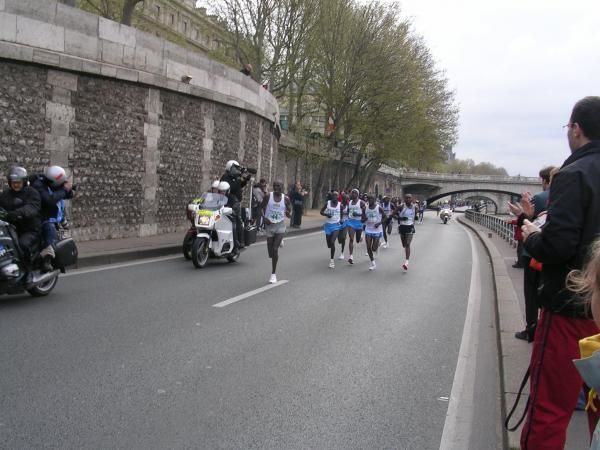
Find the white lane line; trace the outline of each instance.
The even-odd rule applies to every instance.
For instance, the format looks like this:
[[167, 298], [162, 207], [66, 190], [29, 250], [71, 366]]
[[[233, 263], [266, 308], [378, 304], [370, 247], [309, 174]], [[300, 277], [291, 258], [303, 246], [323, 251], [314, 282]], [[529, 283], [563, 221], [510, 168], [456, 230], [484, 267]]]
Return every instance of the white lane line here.
[[[159, 262], [182, 258], [181, 254], [168, 256], [144, 259], [125, 263], [111, 264], [96, 267], [87, 269], [72, 270], [65, 274], [60, 274], [60, 278], [79, 275], [98, 272], [109, 270], [118, 269]], [[320, 230], [319, 232], [308, 233], [296, 236], [285, 237], [284, 240], [287, 241], [323, 234]], [[266, 245], [266, 241], [259, 241], [252, 245], [252, 247]]]
[[281, 280], [276, 283], [265, 286], [245, 293], [231, 298], [213, 305], [213, 307], [221, 308], [237, 302], [260, 293], [267, 291], [271, 289], [282, 285], [288, 283], [289, 280]]
[[482, 291], [480, 280], [480, 264], [475, 242], [471, 233], [462, 227], [469, 237], [472, 252], [472, 267], [468, 301], [460, 349], [440, 446], [440, 450], [463, 450], [469, 448], [470, 437], [472, 433], [475, 392], [476, 359], [478, 347], [479, 321]]
[[180, 255], [172, 255], [170, 256], [160, 257], [156, 258], [152, 258], [135, 261], [127, 263], [114, 264], [110, 265], [111, 264], [88, 269], [82, 269], [70, 271], [68, 273], [60, 275], [60, 278], [79, 275], [103, 271], [123, 268], [152, 263], [166, 261], [180, 258], [184, 257]]

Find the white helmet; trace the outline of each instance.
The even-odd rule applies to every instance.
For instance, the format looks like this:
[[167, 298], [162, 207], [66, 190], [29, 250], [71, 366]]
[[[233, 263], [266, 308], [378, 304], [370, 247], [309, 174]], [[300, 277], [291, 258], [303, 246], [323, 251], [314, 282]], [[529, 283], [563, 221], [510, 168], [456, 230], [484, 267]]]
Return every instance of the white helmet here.
[[216, 189], [220, 188], [219, 187], [220, 182], [219, 180], [215, 180], [215, 182], [214, 180], [211, 186], [211, 188]]
[[237, 161], [233, 160], [229, 160], [226, 164], [227, 165], [225, 167], [226, 171], [231, 171], [231, 168], [234, 167], [239, 167], [239, 163]]
[[230, 189], [230, 185], [229, 183], [225, 181], [221, 181], [218, 186], [219, 193], [228, 194]]
[[66, 176], [66, 172], [62, 167], [58, 166], [51, 166], [46, 169], [45, 176], [51, 183], [55, 187], [61, 186], [67, 181]]

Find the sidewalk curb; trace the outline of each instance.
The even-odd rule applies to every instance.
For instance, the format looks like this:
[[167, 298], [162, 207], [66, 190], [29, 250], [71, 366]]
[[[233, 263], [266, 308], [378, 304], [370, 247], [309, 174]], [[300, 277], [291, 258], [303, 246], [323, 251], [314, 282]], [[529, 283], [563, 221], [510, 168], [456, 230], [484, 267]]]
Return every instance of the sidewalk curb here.
[[[182, 243], [176, 244], [169, 244], [151, 247], [141, 247], [139, 248], [95, 253], [79, 257], [77, 262], [76, 269], [127, 262], [135, 260], [152, 258], [182, 254]], [[286, 233], [286, 236], [293, 236], [306, 234], [317, 231], [322, 229], [322, 226], [304, 228]], [[266, 241], [266, 236], [257, 236], [257, 242]], [[184, 232], [180, 238], [183, 241]]]
[[[456, 218], [460, 223], [473, 231], [482, 243], [488, 254], [492, 267], [496, 300], [496, 321], [500, 376], [502, 432], [504, 445], [506, 449], [520, 448], [520, 427], [514, 432], [508, 432], [504, 427], [505, 418], [516, 397], [521, 379], [529, 363], [529, 344], [518, 341], [514, 338], [514, 333], [521, 330], [524, 326], [524, 321], [519, 306], [519, 299], [510, 279], [502, 256], [494, 246], [487, 243], [491, 232], [486, 227], [485, 232], [480, 230], [477, 225], [464, 218]], [[525, 393], [514, 416], [519, 418], [527, 399]], [[491, 235], [500, 238], [495, 233]]]

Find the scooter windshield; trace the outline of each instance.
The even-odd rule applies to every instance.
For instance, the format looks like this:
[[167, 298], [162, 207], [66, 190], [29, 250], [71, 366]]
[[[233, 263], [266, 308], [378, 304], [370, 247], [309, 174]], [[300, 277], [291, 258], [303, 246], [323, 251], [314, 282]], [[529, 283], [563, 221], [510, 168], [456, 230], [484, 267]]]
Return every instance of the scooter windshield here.
[[222, 194], [218, 193], [204, 193], [201, 197], [199, 203], [201, 209], [210, 210], [217, 210], [226, 205], [228, 201], [228, 197]]

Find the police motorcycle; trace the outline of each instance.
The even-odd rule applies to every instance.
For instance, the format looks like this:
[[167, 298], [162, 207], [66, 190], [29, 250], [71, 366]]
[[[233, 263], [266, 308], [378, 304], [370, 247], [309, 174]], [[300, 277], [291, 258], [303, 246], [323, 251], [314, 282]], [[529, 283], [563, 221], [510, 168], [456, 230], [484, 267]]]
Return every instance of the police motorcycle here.
[[[188, 218], [194, 221], [194, 234], [193, 239], [189, 239], [188, 235], [191, 231], [186, 232], [186, 239], [190, 242], [188, 254], [196, 269], [206, 267], [209, 257], [218, 258], [225, 258], [230, 262], [235, 262], [239, 257], [239, 251], [234, 248], [234, 243], [232, 217], [233, 209], [226, 206], [229, 197], [221, 193], [206, 192], [187, 206]], [[186, 249], [184, 240], [184, 256], [186, 256]]]
[[39, 250], [39, 243], [32, 256], [32, 267], [28, 270], [23, 261], [23, 256], [18, 244], [18, 237], [15, 227], [3, 219], [6, 213], [4, 209], [0, 208], [0, 294], [18, 294], [26, 291], [35, 298], [48, 295], [55, 288], [60, 273], [65, 273], [66, 267], [76, 264], [78, 252], [75, 243], [71, 238], [63, 238], [64, 230], [59, 228], [59, 239], [55, 247], [55, 256], [52, 262], [53, 270], [46, 272], [42, 270], [43, 262]]
[[445, 205], [441, 208], [439, 216], [443, 223], [446, 224], [448, 223], [452, 216], [452, 211], [450, 207], [451, 206]]

